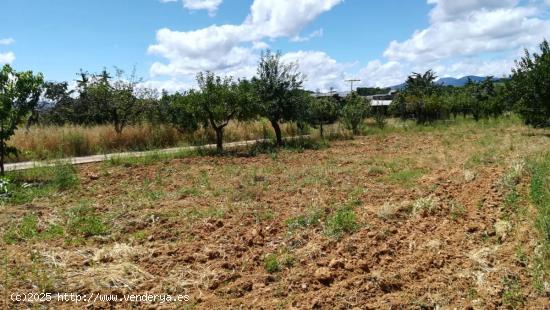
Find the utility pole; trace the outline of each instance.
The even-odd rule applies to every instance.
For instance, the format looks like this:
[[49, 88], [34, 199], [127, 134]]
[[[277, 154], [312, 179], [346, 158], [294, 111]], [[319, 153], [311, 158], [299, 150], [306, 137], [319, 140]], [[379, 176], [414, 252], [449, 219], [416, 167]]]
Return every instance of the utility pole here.
[[354, 82], [359, 82], [362, 80], [358, 79], [347, 79], [349, 80], [345, 80], [345, 81], [350, 83], [351, 92], [353, 92], [353, 88]]

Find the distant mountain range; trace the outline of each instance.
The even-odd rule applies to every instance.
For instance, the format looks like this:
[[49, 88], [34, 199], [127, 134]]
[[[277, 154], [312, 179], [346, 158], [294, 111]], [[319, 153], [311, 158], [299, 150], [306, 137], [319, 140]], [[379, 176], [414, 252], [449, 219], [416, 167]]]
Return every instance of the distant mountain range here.
[[[481, 82], [487, 79], [487, 77], [477, 76], [469, 75], [471, 76], [466, 76], [459, 78], [448, 77], [437, 80], [436, 83], [446, 86], [452, 86], [459, 87], [463, 86], [467, 83], [468, 79], [470, 79], [475, 82]], [[390, 87], [393, 89], [401, 89], [405, 86], [405, 82], [401, 84]], [[503, 80], [500, 78], [494, 78], [495, 83], [497, 81]]]

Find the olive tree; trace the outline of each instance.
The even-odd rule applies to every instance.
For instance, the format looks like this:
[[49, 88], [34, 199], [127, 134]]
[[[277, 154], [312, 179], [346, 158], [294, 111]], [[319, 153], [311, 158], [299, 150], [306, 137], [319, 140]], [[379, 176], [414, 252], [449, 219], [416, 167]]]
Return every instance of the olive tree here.
[[257, 74], [252, 81], [257, 99], [256, 103], [260, 116], [267, 118], [270, 122], [275, 132], [277, 143], [280, 147], [283, 143], [280, 123], [300, 120], [304, 115], [303, 111], [305, 102], [302, 87], [304, 77], [298, 70], [298, 65], [295, 63], [284, 63], [281, 59], [281, 52], [273, 53], [268, 50], [261, 53], [261, 58], [258, 65]]
[[509, 92], [516, 104], [516, 108], [518, 112], [522, 117], [527, 125], [535, 127], [550, 127], [550, 47], [548, 41], [544, 40], [540, 45], [540, 53], [531, 54], [526, 50], [525, 55], [521, 60], [516, 62], [517, 67], [513, 70], [511, 79], [508, 85]]
[[197, 75], [197, 82], [199, 87], [199, 91], [193, 91], [188, 94], [191, 105], [197, 119], [202, 122], [205, 126], [210, 126], [216, 132], [216, 145], [218, 151], [223, 151], [223, 137], [224, 129], [229, 123], [233, 119], [245, 120], [250, 118], [254, 111], [250, 94], [250, 84], [247, 80], [238, 81], [234, 81], [232, 77], [223, 77], [217, 76], [210, 72], [202, 72]]
[[330, 97], [323, 97], [321, 98], [311, 98], [308, 103], [308, 121], [313, 125], [319, 127], [320, 135], [322, 137], [324, 137], [323, 129], [323, 125], [333, 124], [337, 120], [339, 111], [338, 106], [334, 99]]
[[36, 106], [40, 98], [42, 92], [43, 78], [42, 74], [35, 74], [31, 71], [17, 72], [8, 65], [4, 65], [0, 73], [0, 173], [4, 175], [4, 164], [6, 155], [17, 153], [15, 148], [7, 145], [7, 142], [21, 123], [31, 112]]
[[344, 105], [341, 111], [341, 120], [345, 127], [353, 132], [353, 134], [359, 134], [359, 129], [364, 120], [368, 116], [370, 109], [370, 105], [369, 101], [360, 96], [357, 93], [353, 92], [346, 97], [344, 101]]

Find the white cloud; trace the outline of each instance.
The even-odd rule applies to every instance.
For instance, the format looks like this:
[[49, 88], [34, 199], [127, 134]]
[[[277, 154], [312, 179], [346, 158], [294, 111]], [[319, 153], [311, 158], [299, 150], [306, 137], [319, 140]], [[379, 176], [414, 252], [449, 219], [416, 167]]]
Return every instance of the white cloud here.
[[145, 81], [139, 84], [138, 87], [141, 87], [168, 91], [169, 93], [182, 92], [190, 89], [194, 87], [194, 82], [190, 81], [186, 82], [172, 79], [173, 80], [151, 80]]
[[550, 37], [550, 21], [539, 18], [541, 12], [536, 6], [519, 6], [517, 0], [467, 0], [463, 1], [445, 0], [427, 0], [436, 5], [431, 12], [431, 23], [428, 28], [415, 32], [410, 39], [403, 42], [392, 41], [385, 51], [384, 56], [393, 61], [404, 61], [416, 63], [428, 63], [452, 57], [469, 56], [476, 56], [482, 53], [499, 52], [514, 50], [520, 47], [528, 47], [537, 44], [545, 37]]
[[[460, 77], [468, 75], [488, 75], [501, 76], [509, 73], [519, 55], [518, 51], [536, 46], [544, 37], [550, 38], [550, 21], [547, 17], [547, 11], [550, 0], [425, 0], [434, 6], [429, 14], [429, 27], [414, 32], [409, 39], [399, 42], [393, 40], [385, 50], [382, 58], [369, 62], [359, 70], [355, 70], [355, 64], [341, 63], [322, 51], [300, 51], [283, 54], [282, 61], [298, 61], [301, 71], [307, 75], [306, 88], [311, 90], [346, 89], [345, 78], [356, 77], [362, 80], [359, 84], [363, 86], [390, 86], [402, 83], [411, 72], [422, 72], [433, 68], [440, 77]], [[286, 37], [292, 42], [303, 42], [323, 35], [323, 28], [303, 36], [300, 32], [319, 15], [330, 10], [344, 0], [254, 0], [249, 14], [241, 24], [214, 25], [193, 31], [177, 31], [169, 29], [160, 29], [157, 33], [157, 42], [149, 47], [148, 52], [164, 59], [153, 64], [150, 69], [151, 75], [169, 77], [169, 81], [157, 81], [157, 86], [163, 83], [173, 88], [177, 85], [193, 86], [196, 72], [206, 70], [237, 77], [250, 77], [255, 73], [259, 50], [268, 48], [273, 40]]]
[[[214, 16], [220, 5], [222, 4], [223, 0], [182, 0], [183, 6], [187, 9], [192, 11], [195, 10], [207, 10], [210, 16]], [[158, 0], [162, 3], [168, 3], [177, 2], [180, 0]]]
[[365, 67], [360, 70], [357, 76], [361, 80], [360, 85], [368, 86], [383, 87], [391, 86], [401, 84], [411, 72], [409, 67], [407, 68], [397, 61], [391, 61], [383, 63], [379, 60], [375, 60], [369, 62]]
[[346, 75], [344, 70], [353, 64], [345, 64], [339, 63], [323, 52], [317, 51], [299, 51], [285, 54], [281, 58], [281, 60], [286, 63], [298, 63], [299, 69], [306, 77], [304, 85], [306, 89], [326, 91], [332, 88], [337, 89], [341, 89], [345, 86], [344, 82]]
[[514, 59], [510, 58], [503, 59], [484, 60], [474, 59], [468, 59], [455, 62], [444, 65], [438, 65], [432, 68], [441, 77], [461, 77], [469, 75], [484, 76], [490, 76], [501, 77], [509, 75], [514, 64]]
[[189, 77], [199, 71], [206, 70], [214, 71], [225, 74], [233, 74], [237, 77], [253, 75], [258, 57], [256, 50], [268, 46], [263, 40], [283, 37], [296, 38], [302, 29], [319, 15], [329, 10], [344, 0], [300, 0], [296, 1], [266, 0], [255, 0], [246, 19], [240, 25], [215, 25], [192, 31], [181, 32], [165, 28], [157, 32], [157, 43], [149, 47], [148, 52], [153, 55], [157, 55], [166, 59], [168, 63], [155, 62], [150, 69], [151, 75], [156, 76], [161, 75]]
[[314, 31], [305, 37], [298, 35], [295, 36], [290, 39], [293, 42], [306, 42], [314, 38], [318, 38], [323, 36], [324, 32], [325, 31], [321, 28], [315, 31]]
[[267, 49], [271, 46], [265, 42], [261, 41], [255, 41], [257, 42], [253, 42], [253, 49], [261, 50], [266, 49]]
[[435, 8], [429, 13], [433, 22], [440, 22], [459, 19], [469, 16], [472, 12], [481, 11], [489, 11], [502, 8], [510, 8], [516, 6], [519, 1], [517, 0], [463, 0], [459, 1], [441, 0], [428, 0], [428, 4], [436, 4]]
[[12, 64], [15, 59], [15, 54], [12, 52], [7, 52], [5, 53], [0, 53], [0, 64]]
[[12, 38], [3, 38], [5, 39], [0, 39], [0, 45], [10, 45], [15, 43], [15, 40]]

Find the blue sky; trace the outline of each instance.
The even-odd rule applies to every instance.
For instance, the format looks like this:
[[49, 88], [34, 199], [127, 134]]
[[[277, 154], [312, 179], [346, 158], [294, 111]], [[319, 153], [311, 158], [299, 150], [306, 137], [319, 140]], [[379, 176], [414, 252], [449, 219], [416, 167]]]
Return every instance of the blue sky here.
[[284, 61], [296, 61], [308, 77], [307, 87], [311, 89], [344, 88], [344, 78], [359, 77], [365, 86], [399, 84], [410, 72], [434, 68], [440, 76], [460, 76], [470, 74], [501, 75], [506, 73], [523, 48], [532, 48], [545, 37], [550, 37], [549, 0], [520, 0], [393, 0], [375, 1], [353, 0], [92, 0], [2, 0], [0, 7], [5, 13], [0, 21], [0, 63], [12, 63], [15, 69], [41, 71], [50, 80], [73, 80], [80, 68], [96, 73], [104, 67], [112, 70], [115, 65], [129, 71], [134, 65], [147, 86], [177, 90], [193, 87], [193, 75], [201, 69], [239, 77], [253, 76], [258, 56], [264, 47], [282, 51]]

